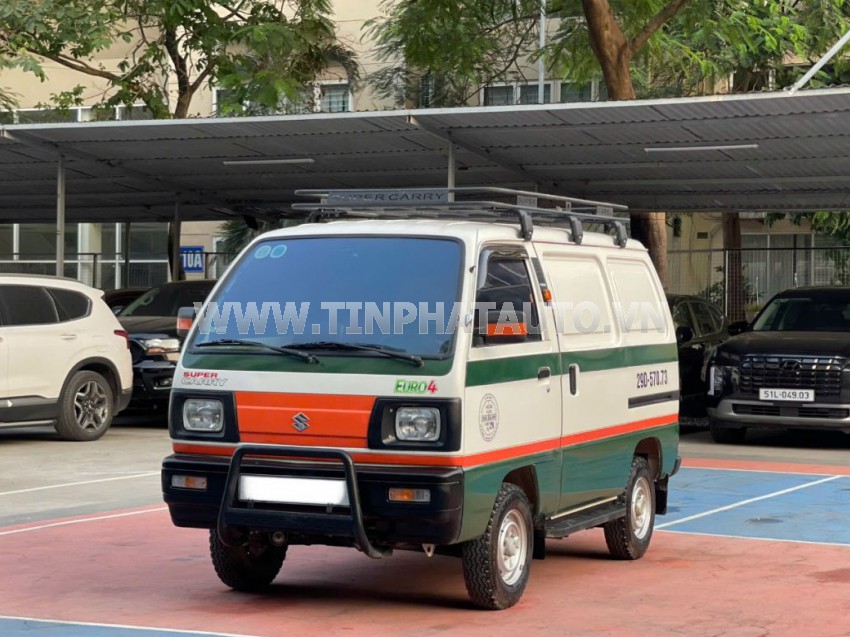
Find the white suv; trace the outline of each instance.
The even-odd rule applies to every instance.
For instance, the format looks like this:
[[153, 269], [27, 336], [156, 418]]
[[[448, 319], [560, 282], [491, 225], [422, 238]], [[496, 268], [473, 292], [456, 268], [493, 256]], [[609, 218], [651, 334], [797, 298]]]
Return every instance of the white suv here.
[[109, 429], [114, 415], [127, 406], [132, 392], [132, 367], [127, 335], [102, 298], [102, 292], [73, 280], [54, 277], [0, 274], [0, 427], [53, 424], [63, 439], [82, 441], [97, 440]]

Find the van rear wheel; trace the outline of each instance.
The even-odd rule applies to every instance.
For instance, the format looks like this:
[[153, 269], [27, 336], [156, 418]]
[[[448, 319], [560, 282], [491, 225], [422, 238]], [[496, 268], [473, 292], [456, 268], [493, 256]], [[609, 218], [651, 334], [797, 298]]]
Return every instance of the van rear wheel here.
[[515, 484], [503, 483], [497, 497], [484, 534], [480, 537], [464, 544], [462, 548], [462, 561], [465, 584], [470, 597], [475, 604], [485, 609], [498, 610], [511, 607], [519, 601], [527, 585], [533, 549], [533, 533], [531, 508], [525, 493]]
[[655, 498], [654, 481], [646, 459], [636, 455], [632, 461], [630, 476], [626, 490], [620, 500], [625, 502], [626, 516], [604, 524], [604, 534], [609, 551], [614, 558], [625, 560], [635, 560], [643, 556], [648, 548], [653, 533], [655, 516]]
[[257, 538], [252, 538], [240, 545], [228, 546], [222, 542], [217, 531], [214, 529], [210, 531], [210, 552], [213, 565], [220, 580], [232, 589], [242, 592], [258, 592], [268, 588], [279, 572], [286, 555], [287, 545], [276, 546], [267, 540], [261, 541]]

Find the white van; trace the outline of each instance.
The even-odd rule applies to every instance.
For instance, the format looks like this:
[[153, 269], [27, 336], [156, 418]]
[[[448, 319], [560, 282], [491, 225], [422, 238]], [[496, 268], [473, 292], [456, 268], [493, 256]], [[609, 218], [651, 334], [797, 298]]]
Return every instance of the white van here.
[[[651, 540], [655, 515], [666, 512], [668, 478], [678, 470], [678, 368], [674, 328], [660, 283], [643, 246], [628, 239], [621, 219], [575, 212], [596, 202], [501, 189], [475, 189], [501, 201], [451, 201], [452, 196], [471, 197], [471, 189], [301, 192], [322, 197], [320, 204], [297, 206], [310, 212], [307, 224], [263, 234], [243, 251], [195, 318], [177, 369], [169, 408], [173, 453], [162, 464], [164, 496], [176, 526], [210, 528], [212, 561], [222, 582], [239, 591], [267, 588], [277, 575], [290, 545], [351, 545], [373, 558], [387, 557], [395, 548], [461, 556], [467, 590], [476, 605], [494, 610], [516, 604], [526, 587], [532, 558], [545, 557], [544, 541], [601, 525], [611, 555], [628, 560], [642, 557]], [[545, 209], [503, 202], [508, 195], [533, 196], [572, 210]], [[612, 234], [583, 232], [588, 221]]]

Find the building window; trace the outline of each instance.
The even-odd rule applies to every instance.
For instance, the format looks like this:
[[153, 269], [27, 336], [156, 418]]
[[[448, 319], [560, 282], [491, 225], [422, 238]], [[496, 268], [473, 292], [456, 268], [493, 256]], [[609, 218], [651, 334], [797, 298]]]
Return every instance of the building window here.
[[593, 101], [593, 82], [582, 83], [566, 82], [561, 82], [560, 91], [560, 103], [585, 102]]
[[351, 111], [351, 93], [349, 83], [320, 84], [320, 89], [321, 97], [319, 105], [320, 112], [347, 112]]
[[[538, 82], [533, 84], [524, 84], [519, 86], [518, 104], [537, 104], [539, 95], [539, 86]], [[544, 83], [544, 103], [551, 103], [551, 83]]]
[[489, 86], [484, 88], [484, 105], [489, 106], [495, 106], [512, 105], [515, 103], [514, 94], [514, 85], [505, 85], [503, 86]]
[[[42, 223], [19, 224], [19, 253], [22, 258], [35, 258], [54, 259], [56, 252], [56, 230], [54, 224]], [[65, 253], [69, 256], [77, 254], [78, 224], [67, 224], [65, 230]]]

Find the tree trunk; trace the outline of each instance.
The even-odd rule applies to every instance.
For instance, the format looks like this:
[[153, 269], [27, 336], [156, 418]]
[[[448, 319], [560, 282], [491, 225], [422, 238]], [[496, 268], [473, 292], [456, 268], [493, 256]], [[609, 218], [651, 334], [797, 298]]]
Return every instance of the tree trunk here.
[[663, 286], [667, 287], [668, 266], [667, 251], [667, 241], [666, 212], [635, 212], [630, 215], [632, 238], [641, 242], [647, 249]]
[[726, 295], [727, 303], [726, 311], [729, 322], [745, 320], [745, 294], [744, 290], [741, 245], [741, 231], [739, 214], [735, 212], [728, 212], [722, 214], [723, 242], [724, 249], [726, 256], [726, 266], [724, 274], [726, 283]]

